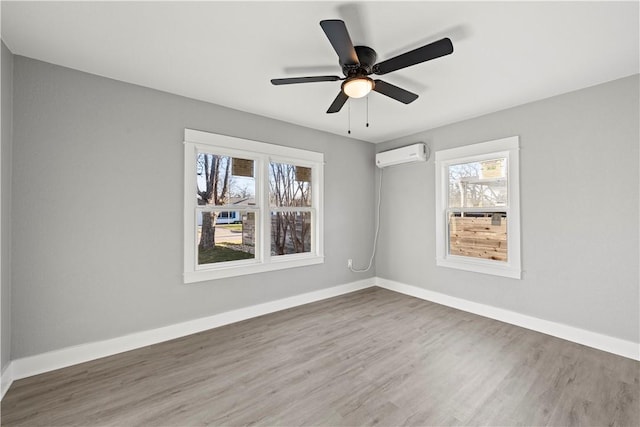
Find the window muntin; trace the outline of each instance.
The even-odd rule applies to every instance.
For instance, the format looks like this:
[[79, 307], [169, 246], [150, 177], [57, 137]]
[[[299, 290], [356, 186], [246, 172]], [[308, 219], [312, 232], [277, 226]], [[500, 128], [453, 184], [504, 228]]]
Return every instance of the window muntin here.
[[436, 152], [436, 265], [509, 277], [520, 278], [519, 184], [518, 167], [518, 136]]
[[[322, 224], [322, 194], [323, 154], [313, 152], [186, 129], [185, 137], [185, 283], [313, 264], [323, 263]], [[191, 195], [196, 187], [196, 198]]]

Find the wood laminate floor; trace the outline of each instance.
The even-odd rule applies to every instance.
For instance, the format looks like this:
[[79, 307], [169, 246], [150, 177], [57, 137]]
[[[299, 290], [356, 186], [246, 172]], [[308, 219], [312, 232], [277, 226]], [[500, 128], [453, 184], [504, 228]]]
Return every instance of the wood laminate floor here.
[[482, 317], [378, 288], [370, 289], [282, 311], [167, 342], [17, 381], [2, 400], [2, 426], [23, 425], [106, 425], [129, 426], [252, 425], [297, 426], [396, 425], [605, 426], [640, 426], [639, 362]]

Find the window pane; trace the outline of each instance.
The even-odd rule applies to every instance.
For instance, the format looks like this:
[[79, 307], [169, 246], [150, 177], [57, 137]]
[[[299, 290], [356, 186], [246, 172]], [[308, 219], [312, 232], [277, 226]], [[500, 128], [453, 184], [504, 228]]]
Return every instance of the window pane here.
[[197, 226], [198, 230], [198, 265], [255, 258], [255, 214], [252, 212], [230, 211], [222, 212], [201, 212], [198, 216]]
[[505, 157], [490, 160], [450, 165], [448, 169], [449, 183], [448, 189], [449, 207], [492, 207], [507, 206], [507, 176], [506, 172], [507, 162]]
[[282, 163], [270, 163], [269, 168], [270, 205], [276, 207], [311, 207], [311, 168]]
[[309, 252], [311, 251], [311, 212], [271, 212], [271, 255], [282, 255]]
[[207, 153], [198, 153], [197, 160], [197, 197], [198, 205], [213, 205], [217, 206], [228, 205], [236, 205], [240, 206], [255, 205], [255, 169], [253, 160], [234, 158]]
[[449, 254], [501, 261], [507, 261], [507, 220], [505, 212], [467, 213], [454, 212], [449, 214]]

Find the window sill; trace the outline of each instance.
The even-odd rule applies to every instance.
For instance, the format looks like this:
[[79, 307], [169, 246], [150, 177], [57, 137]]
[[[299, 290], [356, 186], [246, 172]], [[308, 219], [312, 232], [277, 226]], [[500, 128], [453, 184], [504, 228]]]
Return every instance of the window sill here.
[[521, 279], [521, 269], [507, 264], [503, 264], [501, 265], [494, 262], [479, 260], [473, 260], [462, 257], [449, 257], [447, 258], [436, 258], [436, 264], [437, 266], [457, 269], [467, 271], [493, 275], [517, 279]]
[[247, 264], [217, 268], [205, 269], [189, 272], [185, 272], [183, 276], [185, 284], [239, 276], [266, 272], [313, 265], [324, 263], [324, 256], [300, 256], [296, 254], [289, 258], [286, 256], [281, 259], [273, 259], [268, 263], [261, 263]]

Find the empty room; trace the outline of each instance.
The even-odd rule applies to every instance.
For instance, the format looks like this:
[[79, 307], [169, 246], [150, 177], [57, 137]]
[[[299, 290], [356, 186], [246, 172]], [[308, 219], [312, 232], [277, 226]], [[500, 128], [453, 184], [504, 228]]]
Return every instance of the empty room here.
[[640, 420], [640, 1], [406, 1], [331, 2], [319, 1], [1, 1], [0, 302], [0, 423], [4, 426], [639, 426]]

